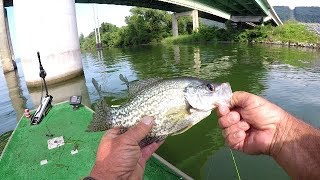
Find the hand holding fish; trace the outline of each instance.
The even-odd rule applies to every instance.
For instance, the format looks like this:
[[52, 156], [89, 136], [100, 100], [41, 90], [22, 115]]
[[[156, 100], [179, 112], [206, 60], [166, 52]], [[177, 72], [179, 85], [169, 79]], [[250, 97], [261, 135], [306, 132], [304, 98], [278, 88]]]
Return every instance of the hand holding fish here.
[[111, 129], [106, 132], [103, 136], [97, 151], [96, 162], [89, 176], [97, 180], [102, 179], [142, 179], [144, 172], [146, 162], [151, 156], [159, 147], [163, 142], [153, 143], [140, 149], [139, 143], [150, 131], [153, 125], [153, 118], [149, 117], [144, 117], [141, 122], [129, 129], [123, 134], [119, 135], [119, 129]]
[[218, 114], [220, 115], [219, 124], [223, 130], [223, 134], [227, 143], [231, 148], [239, 150], [249, 154], [264, 154], [272, 156], [286, 171], [293, 179], [317, 179], [320, 175], [320, 155], [320, 131], [314, 128], [302, 121], [296, 118], [276, 105], [261, 97], [245, 92], [234, 92], [231, 101], [231, 109], [221, 106], [218, 109]]

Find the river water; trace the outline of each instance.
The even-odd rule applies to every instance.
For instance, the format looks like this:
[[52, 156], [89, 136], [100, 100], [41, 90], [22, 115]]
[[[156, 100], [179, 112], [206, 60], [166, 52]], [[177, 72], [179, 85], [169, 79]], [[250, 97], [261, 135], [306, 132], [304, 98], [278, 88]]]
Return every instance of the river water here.
[[[91, 83], [93, 76], [102, 86], [105, 95], [111, 104], [118, 104], [124, 102], [127, 96], [125, 84], [118, 79], [119, 74], [123, 74], [130, 80], [144, 79], [158, 77], [195, 76], [217, 82], [229, 82], [234, 90], [244, 90], [264, 97], [280, 106], [291, 113], [318, 128], [320, 127], [320, 97], [319, 93], [320, 81], [320, 52], [315, 50], [261, 45], [229, 44], [207, 44], [203, 45], [172, 45], [168, 46], [158, 45], [119, 49], [106, 49], [101, 52], [82, 52], [84, 75], [75, 79], [49, 87], [49, 92], [54, 98], [54, 103], [66, 100], [72, 95], [83, 95], [83, 104], [90, 106], [100, 98]], [[255, 179], [289, 179], [285, 172], [269, 156], [249, 156], [233, 150], [234, 161], [230, 150], [224, 144], [220, 129], [217, 124], [217, 117], [214, 111], [210, 116], [186, 132], [180, 135], [169, 137], [157, 152], [162, 157], [192, 177], [199, 179]], [[18, 118], [22, 115], [25, 108], [33, 109], [39, 104], [41, 93], [41, 88], [35, 89], [28, 89], [24, 80], [20, 62], [18, 60], [18, 72], [4, 75], [0, 71], [0, 134], [14, 129]]]

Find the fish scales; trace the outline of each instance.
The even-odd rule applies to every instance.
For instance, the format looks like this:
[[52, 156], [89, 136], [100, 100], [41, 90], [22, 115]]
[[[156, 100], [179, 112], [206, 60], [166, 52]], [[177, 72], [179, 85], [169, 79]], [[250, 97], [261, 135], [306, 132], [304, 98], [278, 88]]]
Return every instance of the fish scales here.
[[[162, 124], [160, 122], [164, 115], [164, 114], [160, 112], [167, 112], [170, 108], [178, 106], [187, 106], [185, 101], [183, 97], [183, 88], [189, 84], [186, 82], [178, 83], [167, 81], [163, 81], [165, 82], [160, 82], [156, 83], [152, 86], [146, 89], [123, 106], [111, 110], [111, 119], [112, 123], [120, 124], [124, 127], [129, 127], [137, 123], [143, 116], [147, 115], [155, 117], [155, 127], [157, 127], [157, 124]], [[155, 128], [151, 133], [155, 134], [155, 132], [161, 130], [161, 128], [159, 129]], [[173, 96], [177, 98], [169, 98]], [[166, 97], [164, 98], [158, 98], [160, 97]]]

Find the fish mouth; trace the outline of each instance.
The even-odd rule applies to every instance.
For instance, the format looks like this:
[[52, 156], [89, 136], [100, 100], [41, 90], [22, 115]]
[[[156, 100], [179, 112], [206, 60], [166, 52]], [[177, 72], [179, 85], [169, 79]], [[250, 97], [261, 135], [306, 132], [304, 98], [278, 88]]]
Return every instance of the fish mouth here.
[[214, 107], [220, 106], [224, 106], [231, 107], [231, 98], [233, 94], [232, 91], [231, 87], [229, 83], [222, 83], [222, 84], [216, 87], [216, 91], [214, 92], [215, 94], [216, 100], [213, 105], [214, 105]]

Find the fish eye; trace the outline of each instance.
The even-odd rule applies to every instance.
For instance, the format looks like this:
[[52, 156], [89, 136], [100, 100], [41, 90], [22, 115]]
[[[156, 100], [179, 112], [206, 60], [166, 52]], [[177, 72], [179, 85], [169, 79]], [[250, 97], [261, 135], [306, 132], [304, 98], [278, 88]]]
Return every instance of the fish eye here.
[[208, 84], [207, 85], [207, 86], [210, 91], [214, 91], [216, 89], [212, 86], [214, 85]]

